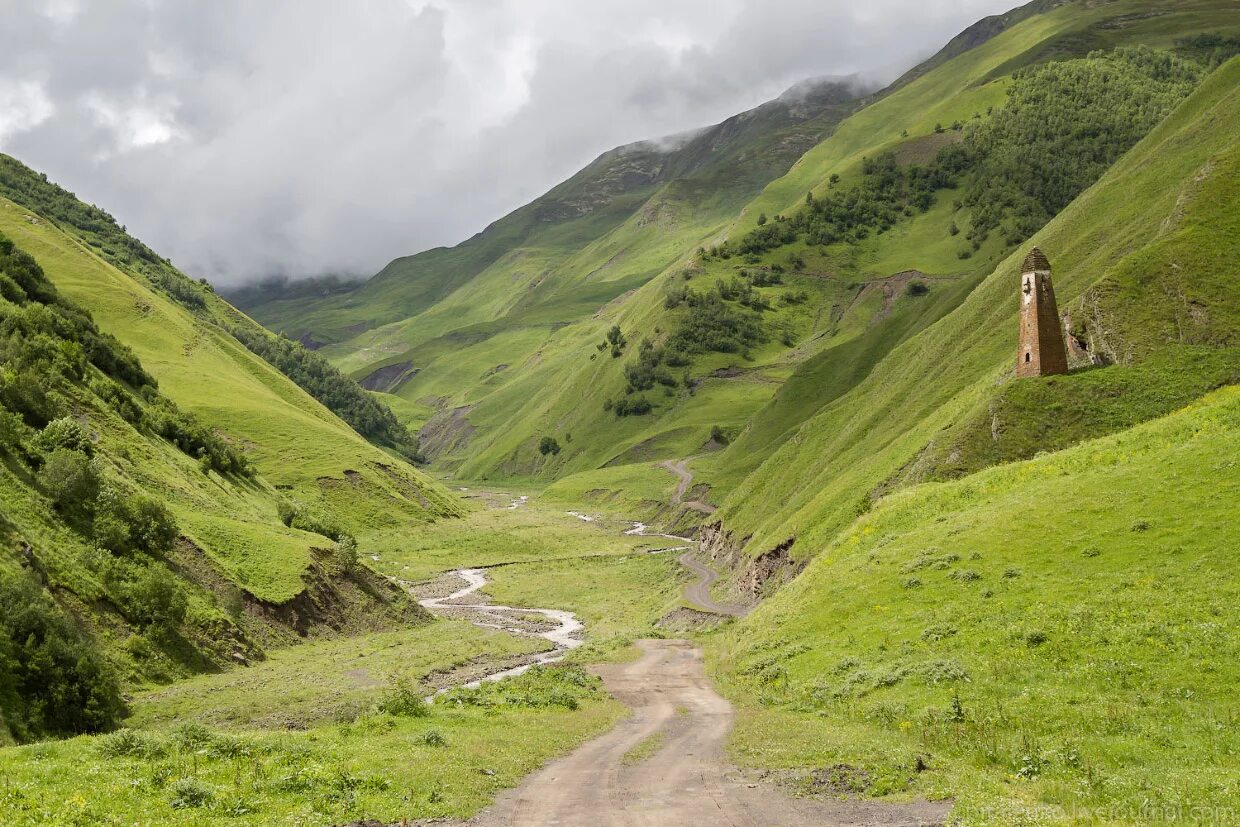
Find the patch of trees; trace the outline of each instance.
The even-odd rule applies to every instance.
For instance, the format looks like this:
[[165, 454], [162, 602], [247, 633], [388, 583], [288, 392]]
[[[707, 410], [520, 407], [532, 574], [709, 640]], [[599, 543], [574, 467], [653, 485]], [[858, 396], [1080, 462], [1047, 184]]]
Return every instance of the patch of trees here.
[[956, 186], [958, 174], [967, 166], [967, 158], [957, 146], [944, 148], [934, 163], [927, 166], [900, 166], [891, 152], [863, 160], [863, 177], [859, 183], [845, 190], [833, 191], [818, 199], [808, 194], [804, 208], [791, 216], [776, 215], [773, 221], [752, 231], [736, 242], [730, 242], [707, 253], [724, 257], [742, 255], [752, 260], [773, 249], [802, 240], [811, 245], [828, 245], [840, 242], [854, 242], [890, 229], [903, 217], [926, 211], [934, 204], [936, 191]]
[[1240, 37], [1223, 35], [1216, 33], [1202, 33], [1178, 40], [1175, 49], [1177, 54], [1195, 61], [1211, 71], [1240, 53]]
[[[727, 281], [718, 280], [710, 290], [700, 291], [684, 286], [673, 287], [665, 297], [665, 307], [670, 310], [685, 308], [661, 345], [644, 338], [639, 345], [636, 358], [625, 366], [626, 390], [619, 400], [605, 399], [604, 408], [619, 417], [646, 414], [654, 406], [643, 393], [661, 385], [668, 396], [678, 387], [691, 385], [690, 378], [677, 379], [670, 369], [690, 366], [693, 355], [711, 352], [740, 354], [747, 358], [751, 348], [770, 339], [761, 321], [761, 311], [769, 309], [768, 301], [754, 289], [754, 277], [748, 272]], [[760, 277], [769, 284], [771, 275]]]
[[20, 743], [48, 736], [64, 736], [105, 731], [115, 727], [125, 712], [118, 680], [99, 650], [76, 628], [32, 576], [26, 572], [0, 572], [0, 725], [7, 725], [11, 735]]
[[394, 449], [411, 461], [421, 461], [418, 440], [396, 417], [386, 405], [376, 399], [324, 358], [287, 337], [270, 335], [264, 331], [236, 327], [232, 331], [233, 335], [250, 350], [273, 366], [369, 440]]
[[962, 146], [975, 169], [961, 202], [972, 210], [972, 225], [966, 236], [976, 250], [992, 232], [999, 232], [1006, 245], [1016, 245], [1031, 236], [1096, 180], [1191, 92], [1203, 75], [1200, 65], [1171, 54], [1142, 47], [1125, 47], [1107, 53], [1095, 52], [1086, 58], [1046, 64], [1017, 72], [1006, 102], [989, 121], [970, 133]]
[[[891, 229], [899, 220], [930, 209], [940, 191], [965, 186], [956, 208], [971, 207], [971, 225], [965, 237], [971, 246], [960, 252], [965, 259], [996, 231], [1009, 247], [1027, 239], [1092, 183], [1190, 93], [1203, 75], [1203, 65], [1226, 58], [1240, 49], [1231, 39], [1212, 35], [1181, 41], [1181, 51], [1202, 62], [1143, 47], [1128, 47], [1017, 71], [1005, 105], [994, 111], [991, 120], [952, 124], [951, 129], [964, 132], [962, 141], [944, 147], [928, 165], [900, 166], [891, 152], [863, 160], [862, 179], [847, 190], [834, 190], [839, 177], [832, 175], [832, 190], [822, 198], [807, 194], [805, 208], [790, 216], [779, 215], [737, 240], [704, 251], [704, 258], [741, 256], [755, 263], [763, 253], [799, 241], [812, 245], [852, 243]], [[953, 220], [949, 232], [954, 236], [961, 230]]]
[[561, 451], [561, 447], [556, 439], [550, 436], [544, 436], [540, 441], [538, 448], [540, 454], [544, 456], [553, 455], [558, 455]]
[[612, 357], [617, 358], [622, 354], [628, 343], [621, 329], [618, 325], [613, 325], [608, 332], [602, 342], [597, 346], [597, 350], [601, 351], [610, 350]]

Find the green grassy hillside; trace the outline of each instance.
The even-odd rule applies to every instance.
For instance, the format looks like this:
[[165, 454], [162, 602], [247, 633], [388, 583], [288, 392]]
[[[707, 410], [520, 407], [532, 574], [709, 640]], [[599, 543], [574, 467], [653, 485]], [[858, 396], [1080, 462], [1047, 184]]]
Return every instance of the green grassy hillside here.
[[169, 399], [133, 351], [96, 326], [90, 314], [56, 290], [35, 258], [0, 234], [0, 582], [0, 734], [20, 740], [112, 728], [124, 710], [120, 689], [263, 658], [265, 645], [336, 630], [374, 629], [423, 617], [404, 595], [343, 556], [347, 544], [281, 522], [282, 494], [263, 478], [235, 435], [210, 426]]
[[[719, 516], [739, 534], [753, 534], [752, 550], [796, 537], [799, 555], [811, 556], [917, 460], [924, 448], [931, 452], [959, 420], [975, 420], [1010, 378], [1016, 303], [1013, 297], [1021, 254], [1010, 256], [955, 312], [891, 352], [864, 381], [816, 414], [729, 497]], [[1190, 99], [1032, 240], [1053, 256], [1057, 294], [1065, 307], [1075, 308], [1094, 286], [1109, 284], [1123, 272], [1131, 304], [1152, 308], [1175, 303], [1159, 285], [1163, 267], [1185, 282], [1185, 296], [1212, 306], [1229, 302], [1215, 292], [1228, 269], [1178, 267], [1150, 253], [1187, 244], [1187, 239], [1211, 237], [1213, 244], [1192, 254], [1226, 259], [1235, 254], [1234, 207], [1230, 199], [1198, 198], [1214, 175], [1224, 188], [1236, 161], [1237, 146], [1229, 137], [1240, 118], [1240, 61], [1234, 60], [1211, 75]], [[1176, 337], [1146, 336], [1129, 341], [1153, 347], [1209, 341], [1220, 347], [1235, 347], [1235, 317], [1224, 311], [1187, 318]], [[1091, 372], [1035, 382], [1054, 386], [1055, 405], [1070, 408], [1087, 402], [1101, 376]], [[1168, 361], [1180, 357], [1173, 371], [1201, 374], [1198, 391], [1229, 377], [1214, 359], [1200, 359], [1189, 349], [1167, 354]], [[1061, 447], [1052, 410], [1037, 412], [1047, 447]], [[1171, 391], [1160, 405], [1144, 408], [1152, 415], [1186, 400]], [[1120, 416], [1128, 421], [1140, 402], [1126, 395], [1134, 408]], [[1143, 382], [1140, 370], [1127, 374], [1135, 385]]]
[[[704, 450], [713, 424], [741, 435], [723, 455], [695, 463], [718, 492], [729, 491], [803, 421], [864, 378], [879, 360], [909, 335], [955, 307], [1002, 256], [1004, 244], [997, 232], [982, 239], [966, 260], [957, 254], [965, 240], [947, 232], [953, 222], [969, 229], [968, 206], [953, 214], [951, 192], [942, 192], [929, 210], [898, 221], [888, 232], [821, 248], [799, 242], [756, 257], [757, 269], [749, 265], [752, 255], [700, 256], [668, 272], [622, 303], [604, 308], [596, 321], [562, 330], [557, 339], [577, 338], [578, 346], [561, 341], [542, 347], [534, 362], [490, 376], [482, 387], [461, 400], [469, 405], [457, 414], [479, 430], [459, 453], [468, 455], [461, 472], [474, 477], [487, 473], [561, 475], [609, 463], [690, 456]], [[598, 358], [584, 369], [586, 339], [601, 336], [611, 322], [619, 324], [631, 340], [645, 335], [659, 342], [678, 321], [659, 301], [682, 284], [699, 291], [716, 279], [732, 279], [746, 270], [784, 269], [783, 286], [759, 289], [773, 306], [761, 314], [769, 339], [748, 353], [698, 355], [689, 368], [669, 370], [672, 379], [690, 373], [693, 389], [656, 387], [645, 393], [654, 415], [616, 420], [594, 407], [624, 391], [623, 367]], [[990, 79], [995, 67], [1049, 35], [1046, 22], [1037, 16], [986, 42], [980, 50], [964, 53], [857, 113], [811, 153], [835, 152], [835, 167], [824, 167], [820, 200], [858, 180], [862, 154], [883, 148], [888, 133], [898, 154], [936, 136], [934, 123], [952, 123], [954, 107], [982, 112], [1002, 101], [1007, 83]], [[908, 275], [890, 279], [885, 302], [875, 305], [882, 276], [914, 269], [930, 291], [929, 298], [904, 296]], [[539, 462], [533, 451], [542, 433], [574, 438], [552, 462]], [[788, 175], [803, 192], [816, 189], [804, 179], [808, 155]], [[780, 298], [788, 290], [806, 292], [805, 304], [785, 307]], [[487, 436], [488, 417], [502, 414], [506, 427]], [[864, 152], [851, 129], [872, 139]], [[761, 216], [761, 198], [744, 213]], [[1189, 33], [1202, 22], [1188, 17], [1183, 22]], [[735, 376], [721, 380], [713, 374], [720, 369]]]
[[[304, 637], [381, 628], [424, 618], [402, 592], [355, 563], [361, 554], [464, 510], [456, 499], [397, 456], [374, 445], [237, 340], [237, 331], [268, 335], [201, 285], [193, 284], [126, 235], [108, 218], [5, 158], [3, 188], [49, 209], [59, 221], [9, 198], [0, 198], [0, 233], [13, 251], [5, 268], [6, 324], [16, 343], [4, 357], [6, 394], [1, 575], [5, 601], [25, 607], [7, 616], [4, 645], [29, 638], [44, 648], [0, 652], [17, 664], [0, 687], [6, 734], [22, 738], [112, 726], [121, 709], [106, 696], [107, 687], [131, 687], [262, 658], [267, 648]], [[54, 701], [66, 720], [52, 720], [39, 710], [64, 681], [104, 695]], [[65, 666], [16, 680], [43, 649]], [[96, 678], [72, 677], [75, 647], [90, 653]], [[81, 320], [68, 327], [40, 308], [62, 306], [57, 312]], [[102, 710], [72, 721], [70, 711], [82, 706]]]
[[[749, 200], [765, 175], [779, 174], [776, 161], [735, 171], [734, 155], [788, 129], [765, 108], [733, 120], [723, 150], [711, 154], [699, 140], [664, 156], [647, 148], [611, 152], [572, 180], [458, 248], [399, 260], [365, 286], [313, 302], [304, 293], [271, 303], [255, 293], [254, 312], [271, 325], [334, 342], [319, 352], [390, 400], [402, 418], [416, 426], [432, 463], [465, 478], [558, 479], [588, 471], [596, 488], [608, 468], [697, 456], [693, 466], [719, 504], [810, 418], [847, 395], [913, 337], [957, 309], [997, 265], [1175, 105], [1225, 51], [1184, 44], [1200, 32], [1240, 32], [1235, 4], [1212, 0], [1176, 4], [1123, 0], [1108, 4], [1038, 3], [978, 24], [884, 92], [831, 108], [802, 125], [831, 133]], [[873, 224], [852, 224], [832, 236], [803, 231], [791, 242], [748, 244], [755, 228], [776, 237], [807, 213], [806, 195], [821, 207], [856, 191], [876, 192], [880, 207]], [[1080, 131], [1108, 136], [1093, 162], [1085, 164], [1082, 141], [1062, 152], [1048, 135], [1044, 157], [1012, 160], [1033, 118], [1081, 111]], [[1073, 318], [1083, 340], [1097, 339], [1096, 352], [1109, 354], [1127, 283], [1117, 272]], [[1111, 57], [1084, 60], [1086, 54], [1137, 44], [1177, 51], [1177, 76], [1132, 60], [1125, 93], [1100, 81]], [[1054, 182], [1034, 197], [1014, 196], [993, 184], [1023, 175]], [[727, 512], [747, 534], [766, 524], [730, 501]], [[847, 488], [850, 508], [883, 478]], [[613, 326], [619, 326], [627, 347], [599, 346]], [[1117, 115], [1114, 100], [1126, 93], [1145, 101]], [[547, 227], [527, 236], [528, 212], [548, 218]], [[1063, 69], [1026, 78], [1024, 73], [1051, 60]], [[557, 440], [559, 453], [539, 453], [544, 436]], [[938, 175], [922, 197], [917, 175]], [[618, 470], [609, 490], [620, 491], [628, 472]], [[743, 499], [766, 484], [760, 478], [737, 495]], [[1159, 322], [1169, 329], [1179, 319], [1169, 314]], [[961, 375], [981, 376], [973, 363]]]
[[1055, 454], [987, 470], [955, 482], [923, 485], [886, 498], [829, 543], [803, 573], [745, 620], [710, 643], [712, 668], [743, 713], [732, 746], [741, 764], [788, 769], [799, 784], [852, 794], [910, 793], [954, 797], [957, 823], [987, 825], [1182, 823], [1225, 824], [1233, 817], [1237, 746], [1231, 720], [1237, 674], [1234, 629], [1237, 610], [1233, 552], [1240, 540], [1235, 504], [1240, 496], [1240, 390], [1230, 386], [1168, 417]]
[[[304, 512], [301, 523], [330, 532], [345, 531], [363, 539], [376, 532], [401, 530], [460, 510], [449, 494], [405, 463], [368, 443], [319, 403], [246, 348], [210, 318], [201, 317], [98, 257], [89, 247], [22, 205], [4, 199], [0, 205], [0, 229], [37, 259], [52, 282], [69, 297], [90, 308], [98, 323], [132, 348], [168, 396], [235, 440], [247, 457], [293, 508]], [[253, 546], [243, 527], [209, 520], [208, 525], [227, 564], [241, 564]], [[284, 579], [273, 595], [284, 597], [297, 588], [300, 567], [284, 565], [294, 558], [303, 566], [308, 560], [304, 546], [291, 558], [256, 557], [254, 564], [278, 572], [269, 576]], [[243, 583], [262, 591], [259, 581]]]
[[[559, 271], [554, 299], [536, 290], [506, 290], [504, 298], [523, 291], [522, 305], [543, 305], [554, 321], [580, 303], [587, 312], [654, 274], [632, 260], [632, 246], [619, 243], [608, 257], [597, 258], [597, 264], [625, 272], [589, 279], [594, 286], [574, 284], [564, 296], [564, 282], [575, 282], [589, 272], [571, 265], [583, 250], [632, 219], [666, 221], [681, 203], [692, 207], [695, 226], [731, 214], [771, 178], [785, 171], [801, 152], [816, 143], [853, 104], [855, 80], [825, 80], [791, 90], [788, 95], [695, 134], [654, 142], [640, 142], [606, 152], [576, 175], [456, 247], [435, 249], [393, 261], [371, 280], [357, 287], [337, 287], [327, 299], [316, 301], [315, 291], [271, 285], [239, 291], [231, 298], [270, 328], [328, 343], [349, 339], [361, 331], [414, 317], [452, 295], [476, 277], [500, 274], [518, 281], [523, 270], [543, 268]], [[463, 291], [477, 296], [476, 288]]]

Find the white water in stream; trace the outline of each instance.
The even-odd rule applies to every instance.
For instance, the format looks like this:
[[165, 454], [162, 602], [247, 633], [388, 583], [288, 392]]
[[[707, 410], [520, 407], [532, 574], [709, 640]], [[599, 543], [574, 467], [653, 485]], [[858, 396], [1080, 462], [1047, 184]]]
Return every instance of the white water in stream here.
[[[649, 527], [644, 523], [640, 522], [633, 522], [633, 528], [623, 533], [628, 536], [642, 536], [661, 537], [691, 543], [697, 542], [691, 538], [682, 536], [647, 531]], [[679, 547], [675, 550], [688, 547]]]
[[[553, 609], [514, 607], [492, 604], [459, 603], [455, 602], [480, 590], [487, 582], [484, 571], [479, 569], [463, 569], [452, 572], [466, 581], [466, 586], [446, 597], [424, 598], [418, 602], [428, 610], [464, 609], [493, 618], [493, 623], [474, 621], [478, 625], [486, 626], [522, 636], [537, 636], [551, 641], [556, 648], [547, 652], [539, 653], [532, 662], [517, 667], [496, 672], [465, 684], [465, 688], [476, 688], [485, 682], [497, 681], [507, 677], [523, 674], [535, 665], [552, 663], [561, 660], [568, 651], [582, 645], [582, 641], [574, 636], [585, 627], [572, 612]], [[526, 614], [539, 614], [559, 624], [556, 628], [544, 632], [532, 633], [515, 626], [505, 613]]]

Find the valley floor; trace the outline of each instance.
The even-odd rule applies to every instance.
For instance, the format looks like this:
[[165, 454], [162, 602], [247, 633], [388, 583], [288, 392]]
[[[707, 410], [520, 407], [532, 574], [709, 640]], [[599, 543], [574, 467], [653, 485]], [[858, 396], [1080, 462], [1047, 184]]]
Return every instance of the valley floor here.
[[[67, 824], [199, 824], [220, 819], [239, 825], [333, 825], [369, 819], [468, 818], [546, 761], [607, 730], [626, 713], [580, 663], [630, 658], [633, 638], [654, 633], [656, 621], [682, 607], [683, 584], [688, 578], [666, 538], [631, 533], [632, 522], [616, 517], [590, 518], [540, 506], [518, 493], [471, 493], [478, 507], [463, 519], [433, 524], [406, 546], [375, 537], [364, 550], [369, 566], [409, 585], [442, 618], [398, 631], [309, 643], [276, 651], [264, 662], [134, 693], [127, 730], [0, 750], [0, 822], [6, 825]], [[582, 646], [547, 631], [575, 611], [587, 627]], [[479, 679], [571, 653], [566, 663], [479, 686]], [[489, 602], [563, 608], [548, 615], [517, 607], [502, 613]], [[467, 590], [456, 569], [473, 565]]]

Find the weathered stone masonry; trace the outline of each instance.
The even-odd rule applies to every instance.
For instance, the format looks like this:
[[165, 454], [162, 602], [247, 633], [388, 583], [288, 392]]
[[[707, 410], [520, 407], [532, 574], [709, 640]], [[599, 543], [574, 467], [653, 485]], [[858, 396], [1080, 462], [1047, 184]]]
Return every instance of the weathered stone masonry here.
[[1022, 268], [1020, 295], [1021, 304], [1020, 309], [1019, 340], [1016, 375], [1020, 377], [1033, 377], [1068, 373], [1068, 364], [1061, 319], [1058, 312], [1051, 277], [1051, 266], [1044, 253], [1036, 246], [1027, 255]]

